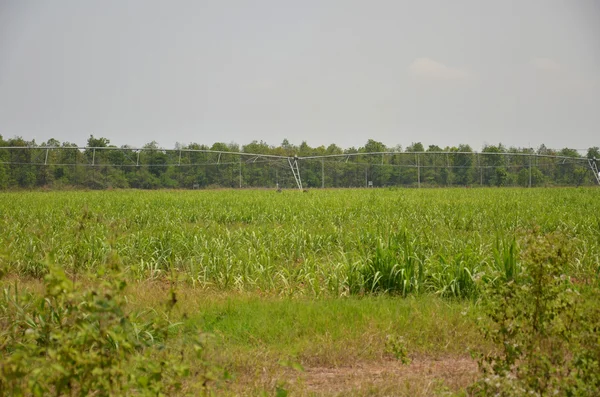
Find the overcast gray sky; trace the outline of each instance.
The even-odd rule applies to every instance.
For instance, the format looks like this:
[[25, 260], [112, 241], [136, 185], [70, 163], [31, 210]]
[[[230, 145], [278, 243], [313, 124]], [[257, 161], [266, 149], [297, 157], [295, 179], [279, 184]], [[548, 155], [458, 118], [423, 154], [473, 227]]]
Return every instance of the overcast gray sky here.
[[600, 1], [590, 0], [368, 0], [277, 0], [151, 1], [147, 0], [69, 1], [0, 0], [0, 133], [6, 138], [20, 136], [40, 143], [50, 138], [84, 145], [90, 134], [109, 138], [113, 144], [140, 146], [153, 140], [170, 149], [177, 143], [249, 142], [256, 139], [278, 146], [285, 137], [297, 145], [305, 139], [312, 147], [334, 143], [343, 147], [362, 146], [370, 137], [391, 146], [416, 142], [442, 146], [469, 143], [475, 150], [489, 144], [584, 148], [600, 145]]

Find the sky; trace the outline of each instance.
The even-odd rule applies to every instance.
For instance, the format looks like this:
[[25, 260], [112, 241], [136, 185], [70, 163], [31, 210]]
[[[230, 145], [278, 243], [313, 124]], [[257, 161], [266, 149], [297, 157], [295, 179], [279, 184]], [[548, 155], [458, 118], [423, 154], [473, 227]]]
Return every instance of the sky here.
[[443, 147], [469, 143], [476, 151], [488, 143], [522, 147], [578, 148], [600, 146], [600, 0], [224, 0], [202, 1], [109, 0], [99, 1], [59, 0], [0, 0], [0, 133], [5, 139], [18, 136], [41, 143], [51, 138], [85, 145], [90, 135], [108, 138], [112, 144], [139, 147], [154, 140], [167, 149], [179, 144], [219, 142], [245, 144], [258, 139], [277, 146], [285, 139], [296, 145], [305, 140], [311, 146], [336, 144], [344, 148], [362, 146], [371, 138], [392, 147], [416, 142]]

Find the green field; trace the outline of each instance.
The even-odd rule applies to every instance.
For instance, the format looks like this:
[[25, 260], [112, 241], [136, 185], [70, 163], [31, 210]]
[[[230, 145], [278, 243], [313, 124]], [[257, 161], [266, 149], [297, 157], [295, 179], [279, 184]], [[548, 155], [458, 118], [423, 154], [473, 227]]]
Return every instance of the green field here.
[[[477, 294], [472, 279], [478, 274], [506, 266], [508, 261], [516, 261], [520, 240], [537, 227], [546, 232], [558, 231], [575, 242], [576, 250], [568, 274], [579, 277], [595, 274], [598, 270], [600, 219], [597, 189], [442, 189], [438, 190], [341, 190], [301, 192], [241, 191], [166, 192], [128, 191], [33, 193], [7, 193], [0, 195], [0, 242], [8, 270], [22, 276], [39, 276], [45, 273], [48, 257], [71, 272], [85, 272], [96, 269], [116, 255], [133, 278], [144, 280], [163, 277], [174, 271], [196, 286], [228, 290], [276, 292], [283, 295], [338, 296], [390, 289], [403, 294], [426, 292], [467, 297]], [[378, 272], [383, 276], [379, 282], [372, 277]]]
[[[281, 193], [265, 190], [9, 192], [0, 194], [0, 265], [5, 276], [1, 282], [5, 289], [17, 283], [34, 295], [43, 293], [42, 277], [55, 265], [64, 269], [68, 278], [84, 285], [94, 285], [96, 271], [118, 265], [129, 285], [123, 292], [129, 312], [149, 310], [160, 318], [170, 291], [175, 288], [179, 299], [168, 320], [178, 324], [169, 343], [176, 345], [200, 330], [213, 336], [207, 356], [234, 375], [233, 379], [214, 385], [217, 394], [241, 394], [274, 393], [277, 388], [298, 394], [359, 395], [429, 395], [433, 393], [459, 392], [474, 381], [477, 369], [469, 354], [471, 350], [488, 351], [493, 348], [477, 331], [476, 319], [481, 316], [482, 281], [503, 277], [515, 280], [522, 270], [531, 235], [554, 236], [564, 242], [569, 255], [562, 269], [564, 278], [593, 290], [599, 286], [600, 258], [600, 199], [597, 188], [509, 189], [456, 189], [378, 189], [285, 191]], [[193, 377], [185, 382], [183, 390], [195, 383]], [[463, 368], [457, 374], [450, 368]]]

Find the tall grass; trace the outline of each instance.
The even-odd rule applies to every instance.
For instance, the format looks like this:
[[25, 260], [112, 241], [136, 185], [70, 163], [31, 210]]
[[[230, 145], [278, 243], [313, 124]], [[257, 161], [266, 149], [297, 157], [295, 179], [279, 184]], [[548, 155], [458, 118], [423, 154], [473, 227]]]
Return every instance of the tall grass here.
[[509, 279], [519, 272], [519, 242], [532, 228], [561, 233], [574, 242], [574, 259], [565, 272], [576, 277], [598, 281], [600, 242], [600, 206], [595, 188], [552, 189], [326, 190], [307, 193], [239, 190], [223, 191], [133, 191], [0, 193], [0, 262], [8, 271], [19, 275], [39, 277], [46, 272], [47, 256], [73, 274], [95, 269], [116, 256], [134, 279], [162, 278], [174, 272], [192, 284], [205, 288], [278, 292], [284, 295], [343, 295], [387, 292], [397, 294], [435, 293], [450, 297], [476, 297], [478, 278], [499, 271]]

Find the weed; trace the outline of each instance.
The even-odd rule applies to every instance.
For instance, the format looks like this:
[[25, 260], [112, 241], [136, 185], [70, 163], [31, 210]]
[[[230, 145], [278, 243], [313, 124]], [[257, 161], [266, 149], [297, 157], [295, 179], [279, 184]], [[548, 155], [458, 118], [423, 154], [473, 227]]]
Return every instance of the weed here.
[[562, 395], [600, 395], [600, 346], [597, 339], [597, 331], [600, 327], [600, 317], [598, 308], [583, 310], [585, 302], [564, 272], [572, 256], [572, 244], [564, 235], [557, 232], [546, 234], [534, 229], [527, 240], [522, 257], [523, 263], [522, 273], [515, 275], [500, 271], [495, 279], [488, 279], [485, 289], [484, 306], [486, 318], [482, 323], [483, 336], [497, 346], [497, 351], [478, 357], [482, 378], [472, 389], [475, 394], [516, 396], [533, 394], [539, 396]]
[[[167, 348], [167, 340], [174, 324], [169, 321], [169, 307], [164, 317], [156, 317], [142, 324], [136, 323], [143, 317], [127, 313], [123, 296], [126, 283], [117, 269], [100, 269], [96, 287], [84, 288], [70, 280], [60, 268], [52, 266], [45, 278], [45, 294], [40, 297], [19, 290], [18, 283], [4, 289], [0, 298], [0, 395], [98, 395], [103, 396], [124, 394], [157, 395], [182, 392], [182, 379], [191, 375], [189, 360], [194, 360], [196, 370], [195, 379], [199, 379], [203, 389], [210, 387], [208, 382], [218, 379], [218, 371], [209, 363], [203, 360], [205, 337], [200, 335], [187, 341], [192, 346], [193, 358], [184, 350], [176, 353]], [[176, 302], [173, 290], [170, 307]]]
[[408, 354], [408, 351], [405, 339], [401, 336], [395, 335], [387, 335], [386, 340], [386, 351], [390, 353], [398, 360], [404, 365], [410, 364], [411, 360]]

